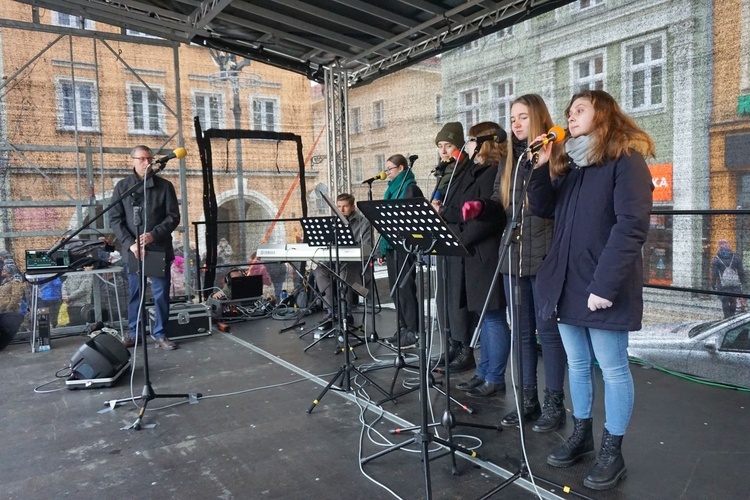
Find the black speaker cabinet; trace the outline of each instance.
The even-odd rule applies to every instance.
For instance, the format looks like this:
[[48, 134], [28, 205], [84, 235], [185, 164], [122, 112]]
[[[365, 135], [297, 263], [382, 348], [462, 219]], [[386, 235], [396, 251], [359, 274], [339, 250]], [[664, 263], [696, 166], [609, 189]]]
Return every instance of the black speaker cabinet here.
[[24, 317], [19, 313], [0, 313], [0, 351], [4, 349], [13, 340], [23, 321]]
[[[70, 364], [72, 373], [71, 380], [82, 381], [94, 381], [98, 386], [107, 385], [106, 381], [114, 382], [119, 374], [129, 365], [130, 353], [120, 341], [112, 335], [101, 333], [80, 346], [71, 358]], [[83, 385], [90, 388], [91, 383]]]

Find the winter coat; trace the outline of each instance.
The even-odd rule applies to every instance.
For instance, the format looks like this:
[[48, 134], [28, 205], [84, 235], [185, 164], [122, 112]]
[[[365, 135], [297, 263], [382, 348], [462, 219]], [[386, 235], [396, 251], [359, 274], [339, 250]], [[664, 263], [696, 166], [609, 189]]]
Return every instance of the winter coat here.
[[[180, 220], [179, 206], [174, 187], [171, 182], [158, 176], [152, 175], [146, 182], [148, 214], [141, 217], [146, 219], [146, 231], [152, 234], [154, 241], [146, 247], [146, 253], [150, 250], [166, 253], [166, 262], [169, 266], [174, 259], [174, 251], [171, 234], [178, 227]], [[143, 192], [141, 188], [118, 202], [124, 193], [134, 185], [143, 181], [134, 173], [117, 182], [111, 199], [115, 202], [110, 212], [110, 224], [123, 250], [123, 257], [126, 263], [125, 254], [135, 241], [136, 231], [134, 220], [134, 206], [143, 206]], [[139, 231], [143, 232], [142, 226]]]
[[84, 306], [92, 303], [92, 297], [94, 280], [94, 276], [90, 274], [71, 274], [66, 277], [62, 287], [62, 296], [66, 301], [69, 306]]
[[[555, 217], [552, 247], [537, 273], [538, 315], [544, 320], [556, 314], [558, 321], [566, 324], [607, 330], [632, 331], [641, 329], [643, 309], [642, 288], [642, 247], [648, 233], [652, 203], [652, 178], [644, 158], [633, 150], [617, 159], [607, 161], [603, 164], [580, 168], [572, 162], [570, 171], [560, 178], [551, 181], [548, 164], [534, 170], [529, 184], [528, 195], [532, 212], [541, 217]], [[614, 302], [611, 307], [594, 311], [588, 310], [588, 298], [591, 293]]]
[[[520, 228], [518, 233], [520, 237], [517, 242], [514, 241], [504, 259], [501, 268], [501, 273], [507, 275], [509, 271], [509, 258], [512, 263], [510, 273], [515, 276], [519, 275], [519, 265], [520, 267], [520, 276], [527, 277], [536, 275], [544, 258], [551, 247], [554, 221], [536, 216], [532, 213], [528, 203], [525, 203], [520, 215]], [[506, 221], [512, 220], [514, 215], [514, 202], [516, 210], [523, 201], [523, 181], [532, 165], [527, 161], [522, 161], [520, 165], [520, 171], [512, 193], [511, 202], [508, 207], [503, 207], [501, 200], [500, 187], [505, 168], [505, 164], [499, 169], [495, 180], [493, 194], [491, 200], [482, 200], [486, 207], [480, 218], [496, 218], [495, 211], [504, 209]], [[514, 161], [514, 167], [517, 163], [517, 157]]]
[[26, 288], [26, 284], [19, 279], [10, 279], [4, 284], [0, 286], [0, 313], [13, 312], [21, 312], [21, 303], [24, 298]]
[[[441, 214], [443, 218], [471, 253], [471, 256], [462, 258], [464, 283], [457, 283], [449, 276], [448, 287], [464, 286], [466, 306], [471, 311], [481, 311], [488, 293], [498, 261], [501, 236], [505, 223], [505, 215], [503, 211], [497, 211], [493, 219], [486, 218], [463, 221], [462, 206], [467, 201], [491, 197], [494, 186], [494, 181], [498, 168], [497, 164], [487, 164], [479, 165], [473, 164], [465, 168], [458, 181], [454, 178], [453, 184], [444, 203]], [[496, 310], [507, 306], [501, 280], [498, 279], [490, 295], [488, 310]], [[456, 259], [454, 256], [447, 259]]]
[[711, 265], [712, 275], [711, 285], [714, 290], [725, 291], [741, 292], [741, 287], [734, 287], [722, 285], [721, 276], [726, 268], [731, 267], [735, 269], [741, 283], [745, 284], [745, 276], [741, 258], [739, 254], [733, 252], [728, 248], [720, 248], [713, 260]]

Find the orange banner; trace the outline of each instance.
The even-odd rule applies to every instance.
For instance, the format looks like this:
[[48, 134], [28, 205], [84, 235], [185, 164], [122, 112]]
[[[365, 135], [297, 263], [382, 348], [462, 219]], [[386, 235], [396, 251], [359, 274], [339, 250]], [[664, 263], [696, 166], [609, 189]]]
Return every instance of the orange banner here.
[[649, 167], [652, 177], [652, 181], [654, 185], [653, 198], [653, 202], [665, 202], [673, 200], [673, 164], [658, 164], [656, 165], [650, 165]]

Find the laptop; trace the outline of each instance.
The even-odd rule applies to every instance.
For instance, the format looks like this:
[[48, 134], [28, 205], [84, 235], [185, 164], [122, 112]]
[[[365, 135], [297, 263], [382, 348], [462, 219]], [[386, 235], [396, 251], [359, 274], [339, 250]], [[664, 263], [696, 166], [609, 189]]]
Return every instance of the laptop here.
[[229, 285], [231, 289], [231, 301], [259, 297], [263, 297], [263, 279], [262, 275], [253, 275], [249, 276], [235, 276], [230, 278]]

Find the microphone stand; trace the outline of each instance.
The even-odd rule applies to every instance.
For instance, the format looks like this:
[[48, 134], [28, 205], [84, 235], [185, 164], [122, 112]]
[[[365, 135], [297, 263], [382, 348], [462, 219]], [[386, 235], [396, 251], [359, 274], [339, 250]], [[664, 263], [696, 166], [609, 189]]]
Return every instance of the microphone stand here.
[[[523, 414], [523, 377], [520, 330], [517, 326], [513, 324], [511, 332], [513, 339], [513, 351], [511, 355], [516, 357], [516, 371], [518, 375], [518, 381], [515, 388], [516, 411], [519, 419], [519, 437], [521, 448], [521, 458], [518, 470], [507, 479], [481, 497], [481, 499], [487, 499], [513, 483], [517, 479], [531, 476], [533, 484], [536, 479], [564, 491], [566, 487], [536, 475], [531, 472], [525, 459], [526, 453], [524, 427], [526, 423]], [[538, 152], [533, 152], [531, 163], [527, 164], [527, 172], [523, 172], [520, 201], [514, 208], [512, 218], [507, 224], [502, 237], [498, 263], [496, 267], [490, 287], [490, 291], [494, 287], [500, 273], [502, 264], [510, 249], [510, 245], [515, 241], [521, 227], [522, 213], [525, 205], [528, 186], [534, 167], [538, 160]], [[514, 286], [512, 276], [510, 280], [512, 291], [511, 323], [515, 323], [515, 318], [520, 318], [520, 288], [516, 279]], [[488, 307], [489, 299], [489, 294], [483, 306], [478, 323], [470, 344], [475, 347], [480, 334], [480, 328]], [[516, 168], [520, 167], [520, 162], [530, 150], [526, 150], [522, 155]]]
[[[370, 298], [371, 325], [372, 329], [371, 332], [367, 337], [367, 342], [377, 342], [379, 338], [376, 328], [375, 313], [376, 315], [376, 300], [378, 304], [378, 312], [380, 312], [381, 308], [377, 294], [377, 288], [375, 285], [373, 256], [374, 258], [374, 246], [363, 266], [362, 277], [364, 280], [369, 270], [370, 273], [369, 292]], [[372, 181], [368, 181], [368, 201], [373, 201], [372, 185]], [[369, 224], [370, 243], [374, 240], [374, 231], [372, 225]], [[365, 313], [363, 323], [366, 321], [366, 315], [367, 307], [365, 307]]]
[[[191, 403], [195, 403], [202, 397], [202, 393], [165, 394], [156, 395], [151, 384], [148, 360], [148, 352], [145, 333], [144, 313], [145, 309], [145, 289], [147, 282], [145, 267], [146, 252], [144, 247], [143, 253], [139, 252], [139, 267], [137, 271], [140, 284], [140, 296], [136, 326], [136, 348], [138, 340], [142, 338], [144, 385], [141, 396], [105, 401], [105, 405], [113, 408], [118, 404], [139, 399], [144, 400], [143, 406], [141, 406], [136, 420], [127, 429], [141, 430], [143, 417], [146, 411], [148, 402], [157, 398], [187, 398]], [[146, 192], [146, 181], [162, 169], [154, 171], [150, 176], [144, 177], [143, 182], [139, 182], [125, 192], [122, 197], [109, 205], [108, 210], [119, 203], [128, 195], [142, 188], [144, 193], [143, 200], [143, 207], [134, 206], [134, 224], [136, 231], [135, 238], [136, 244], [140, 245], [141, 225], [145, 233], [147, 220], [141, 220], [141, 214], [146, 214], [148, 207]], [[169, 272], [166, 268], [164, 272]]]
[[[370, 254], [363, 267], [362, 276], [363, 278], [366, 272], [372, 265], [375, 253], [379, 247], [382, 236], [380, 233], [377, 240], [373, 245]], [[400, 331], [401, 317], [402, 312], [399, 306], [399, 293], [397, 288], [395, 296], [395, 298], [391, 292], [391, 296], [395, 301], [397, 317], [397, 336]], [[374, 307], [374, 301], [373, 304], [373, 335], [367, 338], [368, 342], [375, 342], [380, 341], [375, 332]], [[413, 171], [413, 165], [418, 158], [411, 155], [408, 167], [403, 172]], [[397, 198], [402, 192], [403, 188], [407, 176], [405, 174], [402, 179], [397, 191]], [[371, 187], [373, 179], [365, 181], [369, 183], [368, 201], [372, 201], [372, 192]], [[398, 354], [397, 359], [400, 357], [403, 364], [403, 359], [400, 353], [400, 341], [397, 350]], [[374, 271], [371, 282], [374, 289]], [[396, 377], [400, 368], [397, 361], [397, 368]], [[393, 347], [386, 344], [382, 344], [391, 349]], [[376, 300], [373, 293], [373, 301]], [[385, 258], [384, 254], [381, 258]], [[372, 224], [370, 230], [372, 231]]]

